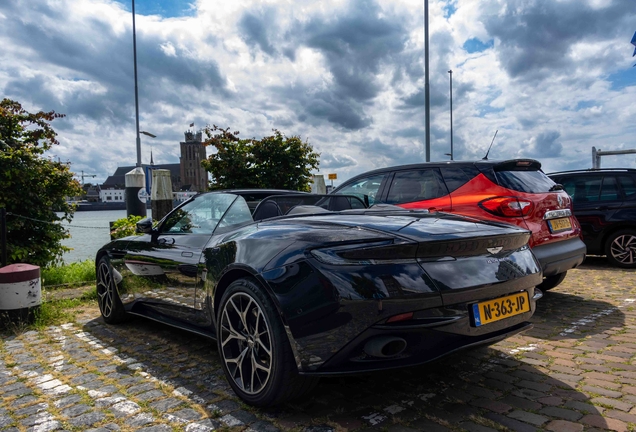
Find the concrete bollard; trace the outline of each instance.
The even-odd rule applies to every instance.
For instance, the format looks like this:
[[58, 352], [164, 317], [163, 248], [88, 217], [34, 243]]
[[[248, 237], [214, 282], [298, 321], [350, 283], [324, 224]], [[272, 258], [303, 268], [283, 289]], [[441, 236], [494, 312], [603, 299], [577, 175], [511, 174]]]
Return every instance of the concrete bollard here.
[[152, 213], [153, 219], [158, 221], [160, 220], [173, 209], [173, 196], [170, 172], [169, 170], [160, 169], [152, 170], [152, 180], [151, 203]]
[[41, 290], [41, 286], [40, 267], [28, 264], [13, 264], [0, 268], [0, 324], [5, 327], [11, 324], [30, 323], [34, 320], [34, 313], [40, 306], [42, 301]]
[[323, 175], [314, 175], [313, 177], [313, 181], [311, 189], [311, 192], [315, 194], [326, 194], [326, 187]]
[[127, 216], [131, 216], [132, 215], [145, 217], [147, 213], [146, 210], [146, 201], [147, 195], [145, 187], [145, 176], [143, 168], [137, 167], [125, 174], [125, 197]]

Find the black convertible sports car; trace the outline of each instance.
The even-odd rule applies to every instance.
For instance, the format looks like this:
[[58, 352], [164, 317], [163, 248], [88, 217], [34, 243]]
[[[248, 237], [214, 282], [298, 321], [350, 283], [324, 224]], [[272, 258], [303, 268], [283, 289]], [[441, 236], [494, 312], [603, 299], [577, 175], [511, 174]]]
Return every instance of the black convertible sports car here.
[[292, 195], [264, 198], [252, 213], [245, 200], [239, 193], [213, 192], [196, 196], [171, 212], [153, 227], [150, 218], [137, 224], [142, 235], [115, 240], [101, 248], [96, 255], [98, 303], [105, 322], [115, 324], [123, 321], [130, 315], [140, 315], [216, 339], [224, 370], [236, 394], [248, 403], [261, 406], [279, 403], [310, 390], [320, 376], [363, 372], [421, 364], [466, 347], [489, 344], [532, 327], [528, 322], [542, 293], [534, 287], [542, 281], [539, 265], [528, 247], [529, 232], [513, 226], [424, 211], [410, 211], [388, 206], [367, 209], [357, 197]]

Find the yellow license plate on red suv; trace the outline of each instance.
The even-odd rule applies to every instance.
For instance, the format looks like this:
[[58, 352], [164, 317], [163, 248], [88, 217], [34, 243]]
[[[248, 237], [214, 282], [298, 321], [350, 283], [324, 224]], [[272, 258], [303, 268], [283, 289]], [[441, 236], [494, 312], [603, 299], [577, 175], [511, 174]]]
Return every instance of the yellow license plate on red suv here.
[[570, 230], [572, 227], [569, 216], [563, 218], [551, 219], [547, 221], [551, 232], [553, 233], [568, 230]]
[[473, 304], [473, 314], [475, 326], [480, 326], [494, 322], [530, 311], [529, 294], [525, 291], [519, 293], [479, 303]]

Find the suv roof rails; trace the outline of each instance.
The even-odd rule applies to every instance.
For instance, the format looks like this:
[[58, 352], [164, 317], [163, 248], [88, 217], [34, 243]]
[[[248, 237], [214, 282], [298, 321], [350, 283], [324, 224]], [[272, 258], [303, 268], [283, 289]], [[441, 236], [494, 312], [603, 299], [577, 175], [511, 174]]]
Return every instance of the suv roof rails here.
[[613, 171], [617, 171], [636, 172], [636, 169], [632, 168], [589, 168], [587, 169], [571, 170], [548, 173], [547, 175], [560, 174], [574, 173], [589, 172], [596, 172]]

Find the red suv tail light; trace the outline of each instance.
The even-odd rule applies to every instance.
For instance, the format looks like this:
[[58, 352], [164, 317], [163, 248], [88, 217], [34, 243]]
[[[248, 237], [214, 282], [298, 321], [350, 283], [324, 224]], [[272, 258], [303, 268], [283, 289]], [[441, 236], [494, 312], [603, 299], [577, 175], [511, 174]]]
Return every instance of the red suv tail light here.
[[534, 204], [530, 201], [513, 197], [494, 197], [482, 201], [478, 204], [481, 208], [494, 215], [502, 217], [520, 217], [528, 215], [532, 210]]

